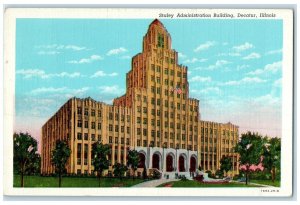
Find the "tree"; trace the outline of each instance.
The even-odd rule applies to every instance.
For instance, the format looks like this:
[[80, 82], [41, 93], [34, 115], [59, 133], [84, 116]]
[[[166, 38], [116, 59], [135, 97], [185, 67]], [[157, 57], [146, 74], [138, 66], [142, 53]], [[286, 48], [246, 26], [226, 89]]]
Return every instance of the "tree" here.
[[109, 145], [103, 143], [99, 141], [96, 142], [92, 144], [92, 165], [94, 166], [94, 170], [97, 171], [98, 175], [99, 184], [99, 188], [101, 184], [101, 179], [102, 173], [104, 170], [109, 168], [109, 161], [107, 158], [108, 152], [109, 154], [110, 149]]
[[129, 168], [130, 166], [133, 171], [133, 180], [135, 177], [135, 173], [138, 167], [139, 161], [139, 153], [135, 150], [129, 150], [128, 155], [127, 165]]
[[116, 176], [120, 178], [121, 181], [122, 179], [122, 178], [127, 170], [128, 170], [127, 167], [128, 166], [124, 166], [126, 165], [120, 163], [116, 163], [113, 167], [114, 169], [113, 174], [114, 172], [114, 176]]
[[280, 138], [276, 138], [278, 137], [274, 138], [266, 139], [267, 143], [265, 144], [263, 154], [263, 165], [270, 173], [273, 184], [276, 176], [276, 169], [280, 169], [281, 153], [281, 142]]
[[227, 177], [227, 172], [232, 169], [232, 158], [227, 156], [223, 156], [220, 161], [221, 166], [220, 167], [220, 172], [221, 170], [224, 174], [224, 170]]
[[25, 171], [25, 174], [31, 175], [32, 174], [40, 174], [41, 166], [41, 158], [39, 153], [36, 153], [30, 156], [28, 166]]
[[14, 142], [13, 144], [14, 148], [13, 152], [14, 154], [13, 158], [14, 166], [14, 173], [18, 173], [22, 176], [21, 177], [20, 181], [21, 187], [24, 187], [24, 175], [26, 171], [32, 164], [32, 159], [34, 159], [37, 153], [37, 142], [29, 133], [18, 133], [20, 134], [15, 133], [13, 137], [14, 138]]
[[55, 167], [55, 171], [59, 176], [59, 187], [61, 187], [62, 175], [62, 174], [66, 172], [66, 168], [65, 167], [68, 160], [70, 156], [71, 152], [71, 150], [68, 145], [66, 141], [58, 140], [57, 139], [56, 144], [54, 150], [52, 150], [51, 161], [52, 163]]
[[245, 166], [245, 167], [244, 171], [246, 176], [246, 185], [248, 185], [248, 181], [250, 173], [250, 166], [253, 165], [258, 165], [261, 161], [261, 157], [263, 153], [264, 140], [261, 136], [256, 133], [247, 132], [247, 133], [242, 134], [242, 136], [238, 143], [236, 145], [234, 149], [239, 155], [239, 164]]

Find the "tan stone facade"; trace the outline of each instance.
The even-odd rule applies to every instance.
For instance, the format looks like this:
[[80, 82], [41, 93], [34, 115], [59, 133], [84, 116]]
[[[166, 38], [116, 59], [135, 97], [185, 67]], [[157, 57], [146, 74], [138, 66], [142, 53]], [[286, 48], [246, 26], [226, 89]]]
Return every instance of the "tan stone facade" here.
[[[237, 155], [231, 150], [238, 140], [238, 127], [230, 123], [224, 124], [200, 120], [199, 100], [189, 98], [189, 85], [187, 77], [187, 66], [178, 65], [178, 53], [171, 48], [171, 39], [170, 35], [160, 21], [154, 20], [150, 25], [148, 31], [143, 40], [143, 52], [133, 57], [131, 70], [126, 75], [126, 94], [114, 100], [113, 105], [108, 105], [104, 103], [95, 101], [91, 98], [82, 99], [72, 98], [62, 106], [59, 110], [42, 128], [42, 173], [50, 173], [54, 171], [50, 161], [50, 155], [57, 139], [63, 139], [68, 140], [72, 153], [67, 168], [68, 173], [90, 173], [94, 170], [91, 164], [91, 144], [97, 140], [101, 140], [102, 142], [111, 146], [110, 158], [112, 165], [116, 162], [126, 163], [127, 149], [139, 149], [146, 159], [148, 168], [157, 168], [165, 172], [177, 170], [185, 171], [193, 170], [200, 165], [205, 170], [216, 171], [219, 167], [219, 161], [223, 155], [233, 156], [234, 171], [238, 173]], [[157, 153], [158, 158], [154, 158], [154, 154]], [[157, 165], [155, 160], [160, 160]]]

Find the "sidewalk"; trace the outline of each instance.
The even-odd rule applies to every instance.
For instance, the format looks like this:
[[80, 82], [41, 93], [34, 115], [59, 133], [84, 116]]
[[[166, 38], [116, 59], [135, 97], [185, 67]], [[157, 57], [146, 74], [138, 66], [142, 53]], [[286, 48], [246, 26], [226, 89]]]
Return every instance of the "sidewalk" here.
[[133, 188], [142, 187], [156, 187], [162, 184], [169, 182], [175, 181], [179, 181], [179, 179], [160, 179], [156, 180], [153, 180], [145, 182], [132, 186]]

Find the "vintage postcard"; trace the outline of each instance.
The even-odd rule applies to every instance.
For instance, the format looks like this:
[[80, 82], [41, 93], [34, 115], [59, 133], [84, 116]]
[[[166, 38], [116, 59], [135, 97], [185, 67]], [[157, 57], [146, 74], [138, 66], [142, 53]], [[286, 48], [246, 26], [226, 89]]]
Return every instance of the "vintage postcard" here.
[[99, 9], [9, 9], [5, 10], [4, 121], [5, 134], [4, 147], [4, 195], [69, 196], [210, 196], [287, 197], [292, 195], [293, 165], [292, 127], [293, 99], [293, 10], [284, 9]]

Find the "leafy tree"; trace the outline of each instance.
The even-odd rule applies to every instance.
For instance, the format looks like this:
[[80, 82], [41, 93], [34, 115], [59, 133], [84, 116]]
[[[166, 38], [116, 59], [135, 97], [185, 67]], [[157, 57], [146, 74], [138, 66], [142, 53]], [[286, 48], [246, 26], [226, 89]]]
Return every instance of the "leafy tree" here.
[[131, 150], [128, 152], [128, 156], [127, 165], [129, 168], [130, 166], [133, 171], [133, 180], [135, 177], [135, 173], [138, 167], [139, 161], [139, 155], [137, 151], [135, 150]]
[[232, 158], [227, 156], [223, 156], [220, 161], [221, 166], [220, 167], [220, 172], [221, 170], [224, 174], [224, 170], [227, 177], [227, 172], [232, 169]]
[[281, 142], [280, 138], [276, 138], [278, 137], [274, 138], [266, 139], [267, 142], [264, 147], [263, 158], [263, 167], [270, 171], [272, 182], [274, 182], [276, 174], [276, 169], [279, 169], [280, 171], [281, 152]]
[[263, 153], [264, 139], [258, 133], [254, 133], [248, 132], [243, 134], [240, 140], [236, 145], [234, 149], [239, 155], [239, 159], [240, 165], [241, 165], [245, 166], [245, 170], [244, 170], [246, 178], [246, 185], [248, 185], [248, 181], [250, 173], [250, 166], [253, 165], [258, 165], [261, 161], [261, 157]]
[[121, 178], [125, 175], [124, 174], [127, 170], [127, 166], [124, 165], [120, 163], [116, 163], [113, 167], [114, 169], [113, 174], [114, 172], [114, 176], [116, 176], [120, 178], [121, 181], [123, 179]]
[[104, 170], [109, 168], [109, 161], [107, 158], [110, 149], [109, 145], [103, 143], [99, 141], [96, 142], [92, 144], [92, 165], [94, 166], [94, 170], [98, 172], [99, 186], [100, 188], [101, 183], [101, 179], [102, 173]]
[[215, 175], [218, 176], [220, 177], [218, 178], [222, 178], [224, 174], [224, 172], [219, 169], [217, 170], [216, 171]]
[[29, 133], [18, 133], [20, 134], [15, 133], [13, 137], [14, 141], [13, 145], [14, 147], [13, 153], [14, 153], [13, 159], [14, 165], [14, 171], [15, 173], [19, 173], [21, 176], [21, 183], [20, 181], [21, 187], [24, 187], [24, 175], [27, 169], [29, 172], [28, 168], [32, 165], [32, 161], [35, 157], [37, 154], [37, 142]]
[[52, 150], [51, 161], [52, 163], [55, 167], [55, 171], [59, 176], [59, 187], [61, 187], [62, 175], [62, 174], [66, 172], [66, 168], [65, 167], [68, 160], [70, 156], [71, 152], [71, 150], [68, 145], [66, 141], [58, 140], [57, 139], [56, 144], [54, 150]]
[[25, 172], [27, 175], [36, 174], [40, 174], [41, 166], [41, 158], [39, 153], [36, 153], [32, 155], [31, 156], [29, 159], [29, 163], [27, 169], [26, 168]]

